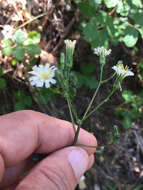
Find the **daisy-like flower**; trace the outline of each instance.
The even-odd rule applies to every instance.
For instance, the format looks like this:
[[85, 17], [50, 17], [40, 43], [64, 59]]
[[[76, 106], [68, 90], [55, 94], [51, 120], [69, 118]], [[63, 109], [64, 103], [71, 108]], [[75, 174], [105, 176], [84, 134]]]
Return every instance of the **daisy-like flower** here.
[[103, 47], [98, 47], [94, 49], [94, 54], [98, 55], [99, 57], [102, 53], [104, 56], [107, 56], [111, 54], [111, 49], [108, 50], [106, 49], [102, 46]]
[[47, 63], [47, 64], [43, 66], [44, 65], [35, 66], [33, 67], [33, 71], [27, 72], [29, 73], [33, 75], [33, 77], [32, 75], [29, 79], [31, 85], [34, 86], [39, 87], [43, 87], [45, 85], [46, 88], [50, 88], [51, 83], [52, 84], [54, 84], [57, 82], [55, 81], [57, 80], [53, 79], [55, 75], [55, 73], [57, 69], [55, 66], [51, 66], [51, 68], [49, 63]]
[[1, 31], [5, 39], [9, 39], [12, 38], [14, 32], [14, 28], [13, 27], [9, 25], [5, 25], [3, 28], [3, 30]]
[[134, 73], [133, 73], [126, 64], [125, 68], [124, 65], [120, 63], [121, 64], [117, 64], [117, 65], [112, 67], [113, 71], [114, 69], [117, 75], [122, 77], [123, 78], [124, 78], [128, 76], [134, 76]]
[[76, 41], [77, 40], [70, 41], [72, 40], [66, 39], [68, 40], [64, 40], [64, 41], [66, 45], [67, 50], [69, 47], [69, 49], [73, 49], [74, 50], [75, 49]]

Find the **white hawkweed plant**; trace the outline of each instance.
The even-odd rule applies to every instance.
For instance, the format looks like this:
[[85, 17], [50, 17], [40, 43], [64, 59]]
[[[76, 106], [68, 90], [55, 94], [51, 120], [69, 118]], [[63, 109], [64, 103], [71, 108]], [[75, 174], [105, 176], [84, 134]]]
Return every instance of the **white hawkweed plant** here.
[[[98, 85], [92, 97], [90, 102], [81, 118], [78, 115], [78, 113], [74, 105], [74, 98], [76, 95], [75, 82], [76, 84], [76, 78], [71, 72], [73, 64], [73, 56], [75, 48], [76, 42], [75, 40], [71, 41], [72, 40], [65, 40], [66, 47], [66, 51], [65, 53], [61, 53], [60, 64], [57, 66], [59, 67], [51, 66], [48, 63], [44, 65], [35, 66], [33, 67], [33, 71], [30, 71], [29, 74], [32, 75], [29, 79], [29, 81], [32, 86], [49, 88], [53, 88], [52, 85], [54, 85], [58, 89], [58, 93], [66, 99], [68, 106], [73, 128], [75, 135], [73, 145], [77, 145], [89, 147], [93, 147], [92, 146], [81, 144], [78, 143], [78, 138], [80, 130], [85, 120], [100, 108], [103, 104], [107, 102], [114, 93], [119, 89], [121, 89], [121, 83], [125, 77], [129, 76], [133, 76], [134, 74], [126, 65], [125, 68], [121, 62], [120, 62], [116, 65], [111, 68], [115, 71], [112, 76], [105, 80], [105, 78], [103, 81], [103, 76], [104, 66], [106, 62], [106, 57], [111, 54], [111, 49], [108, 50], [103, 47], [99, 47], [95, 49], [94, 48], [94, 52], [98, 57], [99, 55], [100, 69], [100, 76], [99, 80]], [[115, 77], [115, 79], [113, 85], [113, 87], [111, 91], [104, 100], [103, 100], [95, 107], [93, 107], [93, 103], [98, 92], [102, 84], [107, 83], [107, 82]], [[75, 127], [76, 124], [79, 127]]]

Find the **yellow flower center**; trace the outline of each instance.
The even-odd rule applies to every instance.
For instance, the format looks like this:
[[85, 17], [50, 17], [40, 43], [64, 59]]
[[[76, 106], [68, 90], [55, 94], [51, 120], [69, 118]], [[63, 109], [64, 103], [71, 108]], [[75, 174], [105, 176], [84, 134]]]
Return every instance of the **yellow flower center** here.
[[43, 71], [41, 74], [40, 78], [45, 79], [43, 80], [47, 80], [50, 79], [51, 73], [51, 69], [48, 69], [48, 71]]

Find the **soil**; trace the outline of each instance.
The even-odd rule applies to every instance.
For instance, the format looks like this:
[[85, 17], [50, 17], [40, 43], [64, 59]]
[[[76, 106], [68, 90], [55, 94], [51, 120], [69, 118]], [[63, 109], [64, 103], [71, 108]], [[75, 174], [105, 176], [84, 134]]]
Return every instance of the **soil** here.
[[[79, 190], [137, 190], [136, 188], [143, 183], [143, 120], [139, 119], [131, 124], [131, 128], [127, 130], [124, 129], [121, 122], [121, 118], [115, 115], [115, 109], [124, 103], [119, 90], [101, 109], [90, 117], [84, 124], [83, 128], [91, 132], [96, 136], [99, 146], [95, 155], [95, 162], [93, 167], [85, 174], [85, 178], [76, 189]], [[72, 11], [66, 4], [64, 0], [59, 1], [33, 0], [27, 6], [28, 13], [29, 13], [33, 16], [37, 16], [43, 13], [47, 12], [47, 14], [36, 20], [22, 26], [22, 24], [27, 22], [29, 19], [24, 14], [25, 10], [22, 10], [21, 6], [17, 3], [14, 5], [8, 3], [8, 0], [2, 0], [0, 3], [0, 25], [3, 26], [9, 24], [17, 27], [20, 26], [27, 31], [36, 30], [41, 33], [41, 47], [45, 53], [45, 57], [39, 57], [38, 64], [47, 59], [52, 65], [54, 61], [58, 64], [60, 52], [64, 50], [64, 39], [68, 38], [77, 40], [77, 44], [74, 59], [74, 69], [78, 71], [81, 64], [91, 63], [96, 65], [95, 75], [99, 78], [99, 70], [98, 57], [94, 55], [89, 45], [84, 40], [78, 28], [79, 20], [79, 16]], [[5, 69], [6, 73], [4, 77], [7, 83], [7, 88], [3, 90], [0, 90], [0, 115], [12, 112], [16, 101], [14, 96], [14, 92], [21, 89], [33, 98], [33, 104], [31, 109], [55, 116], [70, 121], [67, 104], [62, 98], [58, 97], [54, 103], [44, 104], [44, 105], [37, 102], [32, 91], [25, 80], [23, 70], [20, 70], [20, 64], [17, 66], [11, 66], [10, 62], [8, 59], [1, 56], [0, 61], [1, 66]], [[105, 78], [111, 75], [111, 67], [120, 59], [126, 62], [127, 65], [132, 66], [130, 65], [142, 56], [139, 53], [138, 57], [134, 57], [121, 45], [117, 47], [112, 47], [112, 56], [108, 57], [107, 63], [105, 67]], [[79, 115], [82, 115], [91, 98], [93, 91], [85, 87], [85, 86], [78, 90], [77, 96], [75, 100]], [[131, 79], [133, 78], [125, 80], [122, 86], [123, 89], [130, 89], [138, 93], [142, 87], [137, 78]], [[94, 103], [96, 105], [105, 98], [107, 94], [111, 91], [112, 86], [112, 82], [101, 88]], [[114, 124], [119, 126], [120, 136], [119, 140], [116, 144], [105, 146], [110, 143], [110, 134], [112, 133]], [[18, 21], [11, 20], [14, 14], [17, 14], [20, 13], [22, 19]], [[142, 48], [139, 42], [140, 53]], [[135, 66], [133, 65], [135, 73]]]

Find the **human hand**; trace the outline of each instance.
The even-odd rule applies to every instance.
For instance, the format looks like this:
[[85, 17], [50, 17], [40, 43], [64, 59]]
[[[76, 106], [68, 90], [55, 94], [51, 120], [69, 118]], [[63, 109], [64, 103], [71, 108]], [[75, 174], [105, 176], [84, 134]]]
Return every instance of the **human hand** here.
[[[94, 148], [79, 147], [71, 146], [74, 138], [74, 133], [71, 122], [69, 122], [54, 118], [45, 114], [33, 111], [20, 111], [9, 114], [0, 117], [0, 189], [5, 190], [50, 190], [71, 190], [75, 189], [78, 181], [85, 171], [89, 169], [92, 165], [94, 161], [93, 153], [96, 152]], [[95, 146], [97, 145], [95, 137], [87, 132], [85, 130], [81, 129], [78, 140], [79, 143]], [[37, 164], [34, 163], [30, 157], [33, 153], [37, 153], [48, 154], [48, 156]], [[23, 173], [28, 171], [27, 177], [22, 177]]]

